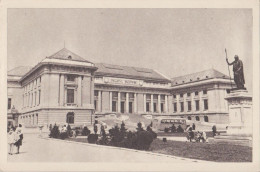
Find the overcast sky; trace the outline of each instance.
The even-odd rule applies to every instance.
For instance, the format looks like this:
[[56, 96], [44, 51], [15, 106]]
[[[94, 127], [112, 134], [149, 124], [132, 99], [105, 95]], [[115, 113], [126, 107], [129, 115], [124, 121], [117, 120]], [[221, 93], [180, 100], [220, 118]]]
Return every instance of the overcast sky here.
[[[8, 70], [18, 66], [34, 66], [45, 57], [49, 56], [63, 48], [65, 40], [66, 48], [86, 59], [95, 63], [105, 63], [149, 68], [155, 69], [171, 78], [177, 76], [188, 74], [212, 68], [212, 67], [228, 75], [228, 69], [225, 60], [225, 48], [227, 48], [229, 58], [231, 62], [236, 53], [244, 63], [244, 67], [246, 86], [250, 91], [252, 88], [252, 11], [248, 9], [8, 9]], [[231, 66], [229, 71], [233, 74]]]

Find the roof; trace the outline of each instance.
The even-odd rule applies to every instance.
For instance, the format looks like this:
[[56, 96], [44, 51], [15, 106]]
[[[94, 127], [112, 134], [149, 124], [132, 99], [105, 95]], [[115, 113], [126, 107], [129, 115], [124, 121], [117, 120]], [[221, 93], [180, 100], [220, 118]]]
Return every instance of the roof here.
[[92, 63], [90, 62], [76, 54], [72, 52], [65, 48], [62, 49], [54, 54], [46, 58], [53, 59], [58, 59], [67, 60], [76, 61], [85, 62]]
[[209, 69], [207, 70], [203, 70], [205, 71], [198, 72], [191, 74], [186, 75], [172, 78], [171, 80], [172, 84], [172, 86], [181, 85], [189, 83], [197, 82], [199, 81], [211, 79], [215, 78], [230, 79], [230, 77], [214, 69]]
[[170, 82], [170, 80], [161, 74], [152, 69], [143, 68], [135, 67], [124, 66], [107, 64], [101, 63], [96, 63], [95, 66], [99, 68], [98, 69], [95, 73], [96, 76], [107, 76], [125, 78], [134, 79], [151, 80], [155, 80], [159, 82]]
[[21, 76], [21, 77], [27, 73], [29, 71], [31, 71], [29, 70], [33, 68], [29, 66], [20, 66], [18, 67], [17, 67], [8, 71], [7, 74], [9, 76]]

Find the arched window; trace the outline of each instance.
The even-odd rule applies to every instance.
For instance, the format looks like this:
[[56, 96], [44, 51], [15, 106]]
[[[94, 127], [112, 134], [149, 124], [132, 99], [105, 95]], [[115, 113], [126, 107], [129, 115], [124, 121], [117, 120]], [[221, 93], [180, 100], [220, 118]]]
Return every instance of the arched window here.
[[209, 116], [204, 116], [204, 120], [205, 122], [209, 122], [208, 117]]
[[74, 124], [74, 113], [72, 112], [71, 112], [67, 113], [67, 115], [66, 122], [70, 124]]
[[188, 116], [188, 120], [191, 120], [191, 116]]
[[199, 116], [194, 117], [196, 118], [196, 121], [200, 121], [200, 120]]

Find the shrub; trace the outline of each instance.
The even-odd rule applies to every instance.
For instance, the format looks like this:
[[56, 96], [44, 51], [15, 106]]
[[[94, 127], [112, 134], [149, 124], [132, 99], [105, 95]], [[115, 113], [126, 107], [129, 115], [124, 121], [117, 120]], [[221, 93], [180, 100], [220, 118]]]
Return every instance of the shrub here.
[[60, 134], [60, 139], [64, 139], [63, 140], [69, 137], [68, 132], [63, 132], [61, 133]]
[[182, 133], [184, 132], [184, 129], [179, 125], [177, 129], [177, 132]]
[[150, 146], [153, 141], [153, 137], [151, 133], [146, 131], [142, 131], [138, 133], [137, 136], [136, 143], [137, 141], [136, 146], [137, 144], [137, 149], [142, 150], [148, 150]]
[[110, 144], [114, 146], [119, 146], [122, 141], [124, 138], [124, 133], [120, 131], [118, 126], [117, 126], [113, 127], [113, 128], [109, 130], [109, 133], [111, 137], [111, 142]]
[[157, 134], [154, 132], [150, 126], [148, 126], [147, 129], [147, 131], [151, 133], [153, 137], [153, 139], [156, 139], [157, 138]]
[[59, 138], [60, 134], [60, 132], [58, 126], [55, 124], [53, 128], [52, 128], [49, 136], [52, 138]]
[[137, 125], [138, 129], [137, 127], [137, 132], [145, 131], [144, 130], [142, 126], [142, 123], [140, 121]]
[[96, 134], [89, 134], [88, 137], [88, 143], [96, 143], [98, 139], [98, 135]]
[[86, 125], [83, 129], [81, 134], [83, 135], [81, 136], [88, 136], [90, 133], [90, 131]]
[[170, 132], [169, 131], [169, 128], [165, 128], [164, 131], [166, 133]]

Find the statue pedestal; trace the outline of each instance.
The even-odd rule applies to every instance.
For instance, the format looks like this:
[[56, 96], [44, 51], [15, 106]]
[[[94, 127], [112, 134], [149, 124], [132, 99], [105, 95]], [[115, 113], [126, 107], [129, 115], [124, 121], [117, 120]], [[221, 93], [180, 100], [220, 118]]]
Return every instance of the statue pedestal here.
[[234, 90], [225, 98], [228, 102], [229, 110], [229, 123], [227, 131], [227, 134], [233, 135], [237, 135], [252, 136], [252, 130], [253, 132], [252, 123], [252, 95], [251, 95], [245, 90]]
[[227, 131], [227, 133], [224, 133], [218, 136], [215, 136], [213, 141], [215, 142], [224, 143], [232, 143], [232, 144], [248, 146], [252, 146], [252, 134], [253, 130], [252, 125], [252, 95], [251, 95], [245, 90], [232, 90], [230, 94], [229, 93], [225, 99], [228, 101], [229, 111], [229, 123]]

